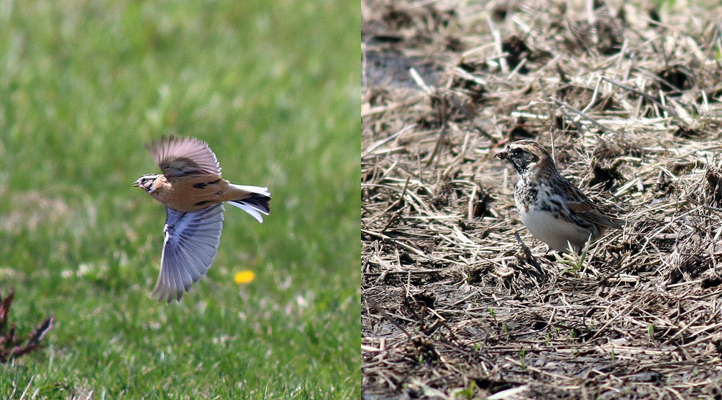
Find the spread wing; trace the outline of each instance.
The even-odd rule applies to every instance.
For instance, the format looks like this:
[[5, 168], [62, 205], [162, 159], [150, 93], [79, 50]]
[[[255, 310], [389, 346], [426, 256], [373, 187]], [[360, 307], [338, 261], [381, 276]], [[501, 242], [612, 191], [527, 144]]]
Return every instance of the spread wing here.
[[167, 208], [167, 217], [165, 229], [165, 241], [162, 254], [160, 274], [152, 294], [162, 301], [171, 302], [174, 298], [179, 302], [184, 293], [190, 290], [193, 283], [198, 281], [209, 269], [216, 255], [221, 235], [224, 209], [221, 203], [193, 212], [183, 212]]
[[216, 156], [205, 142], [191, 137], [162, 137], [160, 141], [155, 141], [145, 146], [153, 157], [156, 163], [161, 169], [166, 178], [178, 177], [187, 175], [208, 174], [214, 174], [220, 177], [221, 171]]

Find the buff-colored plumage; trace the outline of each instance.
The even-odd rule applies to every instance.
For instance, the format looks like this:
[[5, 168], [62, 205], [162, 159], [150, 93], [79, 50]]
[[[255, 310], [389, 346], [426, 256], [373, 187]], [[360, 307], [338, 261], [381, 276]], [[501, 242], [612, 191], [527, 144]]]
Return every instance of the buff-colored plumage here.
[[224, 208], [222, 204], [227, 202], [246, 211], [258, 221], [263, 222], [262, 214], [268, 215], [270, 211], [270, 193], [266, 187], [234, 185], [221, 177], [221, 170], [215, 155], [206, 143], [194, 138], [182, 137], [164, 137], [159, 141], [153, 142], [146, 146], [163, 173], [144, 175], [135, 182], [134, 186], [141, 187], [151, 196], [166, 206], [167, 212], [164, 247], [161, 259], [161, 271], [153, 294], [163, 301], [180, 300], [183, 294], [206, 273], [215, 258], [221, 234]]

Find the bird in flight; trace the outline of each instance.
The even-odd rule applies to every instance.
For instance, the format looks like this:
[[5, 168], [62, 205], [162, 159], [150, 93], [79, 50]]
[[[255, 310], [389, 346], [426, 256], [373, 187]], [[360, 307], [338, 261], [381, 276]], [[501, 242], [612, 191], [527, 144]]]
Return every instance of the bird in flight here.
[[271, 195], [267, 187], [236, 185], [221, 178], [221, 169], [215, 155], [206, 142], [194, 138], [169, 136], [145, 145], [163, 174], [146, 174], [135, 181], [134, 186], [142, 188], [152, 197], [167, 207], [167, 215], [160, 273], [152, 295], [169, 304], [174, 298], [179, 302], [184, 293], [208, 271], [217, 253], [223, 224], [224, 201], [243, 210], [260, 222], [264, 222], [262, 215], [269, 215]]

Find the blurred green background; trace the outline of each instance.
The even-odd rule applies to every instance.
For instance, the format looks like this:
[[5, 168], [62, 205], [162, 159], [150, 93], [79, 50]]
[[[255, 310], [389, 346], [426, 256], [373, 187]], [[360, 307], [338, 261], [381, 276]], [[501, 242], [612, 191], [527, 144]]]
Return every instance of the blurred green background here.
[[[0, 1], [0, 295], [17, 290], [10, 318], [25, 335], [50, 314], [57, 320], [44, 343], [47, 348], [0, 366], [0, 398], [118, 398], [360, 398], [359, 188], [360, 116], [360, 5], [358, 1], [225, 0], [211, 1]], [[149, 296], [158, 275], [166, 209], [132, 184], [141, 174], [159, 172], [143, 145], [163, 134], [192, 136], [205, 140], [216, 153], [226, 179], [239, 184], [268, 186], [272, 193], [271, 214], [262, 225], [240, 210], [228, 206], [217, 258], [207, 276], [178, 304], [164, 305]], [[234, 274], [249, 269], [257, 275], [250, 284], [235, 284]]]

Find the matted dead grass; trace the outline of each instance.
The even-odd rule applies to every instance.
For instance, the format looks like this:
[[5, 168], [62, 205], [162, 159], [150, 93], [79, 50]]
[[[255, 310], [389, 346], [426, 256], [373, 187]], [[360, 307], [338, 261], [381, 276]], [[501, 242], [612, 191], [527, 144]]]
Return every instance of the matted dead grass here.
[[[666, 9], [609, 2], [496, 1], [490, 2], [414, 2], [364, 0], [362, 7], [363, 88], [362, 127], [362, 386], [365, 398], [652, 398], [722, 398], [722, 151], [720, 125], [722, 86], [720, 8], [682, 6]], [[514, 172], [492, 156], [509, 141], [530, 137], [552, 148], [561, 173], [626, 221], [625, 227], [592, 244], [584, 259], [545, 255], [546, 246], [531, 237], [520, 222], [513, 201]]]

